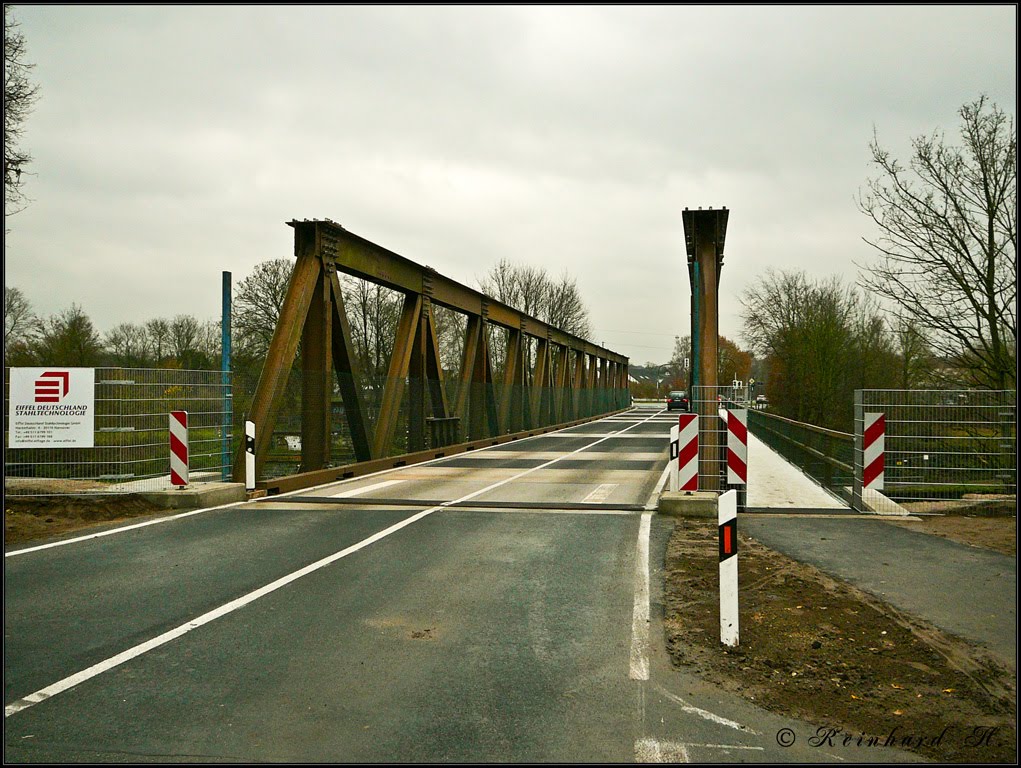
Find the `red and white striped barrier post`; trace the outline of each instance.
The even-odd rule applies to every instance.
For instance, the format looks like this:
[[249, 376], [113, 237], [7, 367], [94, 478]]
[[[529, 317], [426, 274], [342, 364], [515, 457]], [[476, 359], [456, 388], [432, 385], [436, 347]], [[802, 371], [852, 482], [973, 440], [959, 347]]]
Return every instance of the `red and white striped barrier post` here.
[[864, 413], [863, 462], [863, 489], [883, 490], [884, 486], [885, 454], [885, 413]]
[[732, 409], [727, 412], [727, 479], [728, 485], [747, 485], [747, 468], [748, 446], [747, 419], [747, 409]]
[[170, 447], [170, 484], [179, 487], [187, 486], [189, 482], [189, 453], [188, 430], [188, 413], [184, 411], [171, 411], [169, 417]]
[[737, 647], [739, 640], [737, 529], [737, 491], [732, 489], [721, 495], [718, 502], [719, 546], [720, 610], [720, 640], [726, 646]]
[[677, 462], [679, 477], [679, 491], [698, 491], [699, 432], [698, 414], [682, 414], [679, 418], [679, 445]]

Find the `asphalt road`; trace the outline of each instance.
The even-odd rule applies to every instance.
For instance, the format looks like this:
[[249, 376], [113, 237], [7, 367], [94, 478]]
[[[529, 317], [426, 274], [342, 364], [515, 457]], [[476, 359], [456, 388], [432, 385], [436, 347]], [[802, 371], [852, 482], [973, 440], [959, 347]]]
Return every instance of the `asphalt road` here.
[[661, 568], [673, 521], [643, 511], [663, 480], [669, 428], [676, 418], [654, 406], [557, 433], [273, 499], [212, 510], [107, 536], [9, 555], [5, 558], [5, 762], [603, 762], [899, 760], [904, 754], [809, 745], [814, 727], [774, 716], [671, 667], [662, 644]]

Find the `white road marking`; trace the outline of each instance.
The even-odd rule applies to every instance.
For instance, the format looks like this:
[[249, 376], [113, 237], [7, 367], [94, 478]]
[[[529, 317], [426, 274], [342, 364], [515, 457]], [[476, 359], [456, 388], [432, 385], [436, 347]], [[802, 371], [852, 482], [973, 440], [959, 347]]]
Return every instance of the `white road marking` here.
[[406, 527], [445, 507], [472, 499], [522, 477], [545, 468], [602, 442], [605, 438], [592, 443], [455, 500], [421, 511], [357, 543], [302, 568], [151, 639], [41, 689], [5, 706], [5, 718], [37, 704], [186, 634], [193, 630], [222, 617], [372, 544]]
[[649, 602], [649, 542], [651, 523], [651, 512], [644, 512], [641, 517], [636, 554], [635, 591], [633, 613], [632, 638], [630, 661], [630, 680], [649, 680], [649, 658], [648, 658], [650, 609]]
[[235, 503], [185, 512], [103, 531], [68, 539], [16, 550], [5, 553], [5, 557], [12, 557], [98, 538], [149, 526], [168, 522], [215, 510], [238, 506], [247, 502], [235, 502]]
[[680, 697], [668, 691], [660, 686], [656, 686], [660, 693], [679, 705], [682, 710], [691, 714], [694, 714], [709, 721], [737, 730], [750, 733], [754, 735], [760, 735], [758, 732], [735, 721], [720, 716], [713, 713], [690, 704]]
[[358, 496], [376, 490], [403, 482], [403, 480], [387, 480], [371, 485], [353, 489], [333, 494], [328, 494], [332, 498], [348, 498]]
[[764, 751], [764, 747], [756, 746], [662, 741], [652, 738], [643, 738], [635, 742], [635, 750], [636, 762], [653, 762], [660, 763], [691, 762], [690, 754], [688, 750], [692, 748], [731, 751]]
[[582, 503], [601, 503], [605, 501], [615, 488], [619, 485], [615, 483], [608, 483], [600, 485], [587, 495], [582, 501]]
[[654, 511], [657, 509], [659, 497], [663, 490], [667, 482], [671, 468], [671, 463], [669, 460], [662, 473], [645, 505], [646, 510]]
[[635, 747], [636, 762], [647, 763], [689, 763], [690, 759], [686, 747], [683, 743], [667, 742], [661, 742], [655, 739], [645, 738], [636, 742]]

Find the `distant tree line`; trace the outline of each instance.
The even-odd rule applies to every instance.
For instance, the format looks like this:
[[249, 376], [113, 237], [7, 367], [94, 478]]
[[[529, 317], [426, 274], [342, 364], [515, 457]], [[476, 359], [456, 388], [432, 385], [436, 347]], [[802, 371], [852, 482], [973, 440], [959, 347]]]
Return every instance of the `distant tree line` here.
[[220, 324], [218, 320], [201, 321], [185, 313], [172, 318], [154, 318], [143, 323], [121, 323], [105, 334], [100, 333], [82, 307], [76, 305], [48, 317], [39, 317], [19, 288], [5, 286], [5, 366], [28, 366], [43, 365], [93, 367], [109, 366], [118, 367], [206, 369], [220, 366]]
[[[185, 314], [138, 323], [123, 322], [102, 335], [82, 307], [77, 305], [49, 317], [39, 317], [20, 288], [5, 286], [5, 359], [8, 366], [60, 365], [90, 367], [113, 366], [149, 368], [217, 369], [220, 365], [221, 328], [219, 319], [202, 321]], [[244, 392], [253, 393], [283, 305], [294, 262], [290, 259], [275, 259], [260, 263], [234, 287], [232, 311], [232, 359], [238, 403], [244, 406]], [[339, 275], [355, 353], [370, 407], [377, 404], [384, 386], [404, 298], [402, 293], [347, 275]], [[589, 335], [588, 314], [574, 281], [567, 277], [552, 279], [543, 270], [501, 262], [479, 281], [479, 290], [506, 304], [578, 336]], [[436, 305], [433, 310], [442, 362], [453, 382], [460, 363], [466, 321], [464, 315]], [[501, 329], [491, 328], [495, 369], [499, 372], [503, 347]]]
[[854, 389], [867, 388], [907, 388], [923, 382], [928, 371], [919, 349], [908, 381], [903, 352], [897, 347], [900, 337], [887, 326], [885, 313], [865, 294], [835, 278], [814, 281], [802, 272], [769, 270], [756, 286], [746, 290], [742, 298], [744, 337], [766, 364], [766, 392], [773, 410], [786, 417], [835, 430], [852, 431]]

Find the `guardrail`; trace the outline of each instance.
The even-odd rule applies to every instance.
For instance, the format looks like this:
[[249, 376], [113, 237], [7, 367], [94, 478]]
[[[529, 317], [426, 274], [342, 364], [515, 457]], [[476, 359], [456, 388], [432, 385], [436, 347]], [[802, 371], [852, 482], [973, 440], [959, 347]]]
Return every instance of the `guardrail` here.
[[848, 490], [853, 484], [854, 470], [854, 435], [827, 429], [789, 419], [763, 411], [750, 409], [748, 413], [748, 427], [752, 434], [793, 464], [821, 485], [844, 499], [849, 501]]

